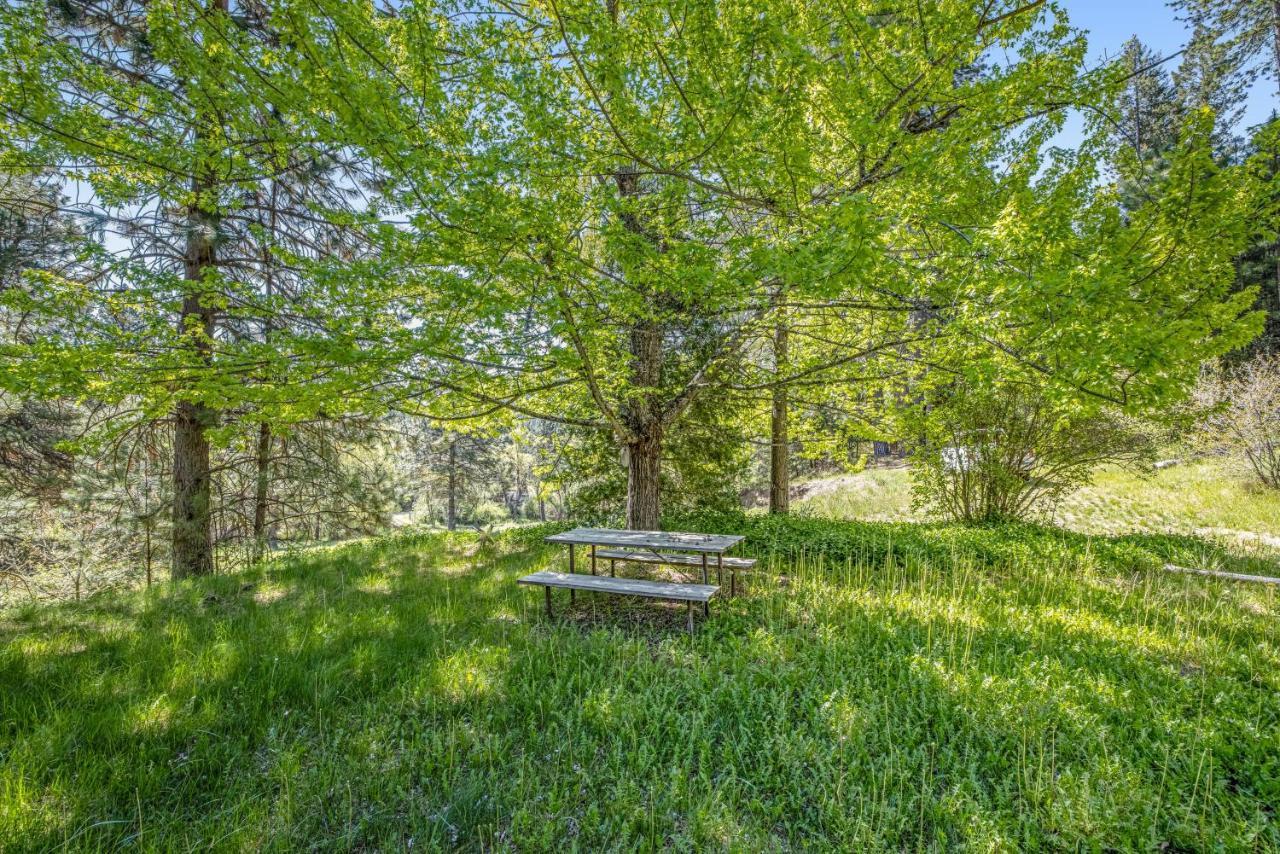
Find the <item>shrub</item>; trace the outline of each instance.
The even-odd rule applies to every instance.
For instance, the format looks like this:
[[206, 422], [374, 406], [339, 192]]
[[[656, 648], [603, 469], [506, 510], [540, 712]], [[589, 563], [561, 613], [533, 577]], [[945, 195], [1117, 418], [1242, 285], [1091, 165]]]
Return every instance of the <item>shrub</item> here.
[[465, 514], [467, 522], [473, 526], [480, 527], [491, 526], [511, 518], [507, 507], [495, 501], [487, 500], [478, 503]]
[[1260, 482], [1270, 488], [1280, 489], [1280, 356], [1263, 354], [1230, 370], [1216, 369], [1206, 372], [1197, 390], [1196, 400], [1205, 410], [1199, 435], [1203, 443], [1216, 450], [1240, 452]]
[[917, 505], [965, 522], [1024, 519], [1038, 511], [1051, 509], [1061, 498], [1087, 482], [1094, 468], [1106, 462], [1142, 467], [1152, 462], [1156, 441], [1150, 429], [1116, 411], [1061, 403], [1024, 384], [984, 388], [954, 387], [940, 404], [921, 411], [909, 421], [906, 435], [917, 437], [911, 445], [913, 486]]

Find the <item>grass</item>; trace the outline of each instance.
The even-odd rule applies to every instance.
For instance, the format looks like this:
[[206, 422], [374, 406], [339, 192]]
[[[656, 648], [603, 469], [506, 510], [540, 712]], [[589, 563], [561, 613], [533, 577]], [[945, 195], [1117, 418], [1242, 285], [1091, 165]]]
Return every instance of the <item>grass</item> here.
[[[1069, 529], [1089, 534], [1172, 533], [1197, 536], [1229, 547], [1236, 554], [1272, 561], [1280, 559], [1280, 493], [1257, 486], [1234, 463], [1220, 459], [1199, 459], [1143, 476], [1112, 467], [1099, 470], [1093, 483], [1070, 496], [1053, 512], [1052, 521]], [[901, 467], [873, 468], [859, 474], [811, 485], [814, 494], [797, 502], [797, 510], [820, 517], [850, 520], [929, 521], [929, 516], [912, 509], [908, 469]]]
[[905, 465], [890, 467], [872, 467], [851, 475], [799, 485], [806, 495], [793, 503], [796, 510], [825, 518], [849, 520], [892, 521], [922, 521], [927, 516], [913, 511], [909, 474]]
[[684, 522], [738, 526], [765, 567], [740, 598], [719, 603], [693, 640], [682, 632], [683, 611], [585, 596], [546, 622], [540, 592], [516, 588], [517, 575], [564, 562], [562, 553], [536, 545], [541, 531], [514, 532], [481, 545], [471, 536], [405, 536], [292, 556], [241, 575], [93, 598], [89, 603], [0, 611], [0, 850], [361, 849], [979, 849], [1274, 849], [1280, 846], [1280, 609], [1275, 588], [1172, 575], [1151, 568], [1190, 541], [1176, 537], [1092, 538], [1034, 525], [989, 529], [703, 516]]
[[1103, 469], [1094, 483], [1072, 496], [1060, 510], [1058, 517], [1063, 524], [1083, 531], [1108, 534], [1131, 530], [1163, 530], [1222, 537], [1248, 544], [1252, 542], [1273, 540], [1272, 547], [1280, 547], [1280, 492], [1266, 489], [1221, 459], [1204, 459], [1172, 467], [1145, 478], [1121, 470]]

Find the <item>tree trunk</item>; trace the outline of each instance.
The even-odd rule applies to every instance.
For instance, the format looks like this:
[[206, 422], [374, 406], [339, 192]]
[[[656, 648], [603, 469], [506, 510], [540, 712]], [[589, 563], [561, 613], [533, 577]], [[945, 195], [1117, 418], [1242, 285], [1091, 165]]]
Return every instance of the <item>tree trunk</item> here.
[[457, 478], [456, 451], [456, 439], [449, 442], [448, 451], [448, 466], [446, 524], [446, 529], [453, 532], [456, 528], [457, 517], [456, 508]]
[[[211, 529], [212, 514], [210, 458], [207, 430], [215, 425], [216, 413], [202, 401], [182, 399], [180, 388], [174, 413], [173, 476], [172, 575], [174, 579], [213, 574], [214, 568]], [[210, 171], [200, 167], [191, 177], [192, 201], [186, 215], [187, 232], [184, 259], [184, 281], [186, 285], [178, 320], [180, 335], [186, 337], [201, 367], [211, 366], [216, 309], [205, 301], [203, 291], [206, 274], [216, 267], [215, 237], [218, 219], [200, 206], [209, 203], [204, 197], [214, 183]], [[192, 151], [200, 151], [202, 138], [212, 134], [217, 126], [216, 118], [197, 112]], [[209, 0], [211, 11], [227, 12], [227, 0]]]
[[[633, 530], [656, 530], [660, 528], [660, 484], [661, 446], [666, 416], [661, 399], [663, 356], [663, 328], [658, 318], [662, 312], [662, 293], [647, 287], [643, 291], [647, 309], [631, 326], [629, 340], [629, 367], [631, 391], [620, 413], [628, 431], [623, 436], [628, 477], [626, 508], [626, 527]], [[641, 195], [640, 169], [634, 165], [614, 174], [620, 197], [628, 198]], [[655, 243], [654, 236], [634, 212], [626, 211], [620, 217], [625, 229], [643, 239]]]
[[152, 561], [151, 522], [149, 519], [144, 525], [144, 562], [146, 587], [152, 586]]
[[[266, 526], [269, 498], [272, 433], [270, 424], [264, 419], [260, 424], [256, 453], [256, 474], [252, 538], [253, 562], [260, 560], [266, 552]], [[268, 307], [275, 296], [274, 274], [276, 267], [272, 250], [272, 242], [276, 237], [279, 182], [273, 179], [270, 184], [269, 209], [267, 224], [267, 238], [262, 244], [262, 266], [264, 273], [264, 295]], [[269, 344], [275, 329], [275, 320], [269, 313], [264, 317], [262, 336], [264, 344]]]
[[662, 330], [658, 323], [647, 319], [633, 325], [630, 337], [630, 362], [631, 380], [636, 392], [624, 410], [624, 418], [632, 434], [626, 444], [626, 462], [628, 469], [628, 481], [626, 507], [626, 527], [633, 530], [658, 530], [660, 526], [660, 471], [662, 434], [660, 391], [663, 351]]
[[658, 530], [660, 526], [660, 490], [661, 434], [656, 432], [637, 442], [629, 443], [626, 447], [628, 474], [626, 509], [626, 527], [631, 530]]
[[173, 476], [174, 494], [172, 544], [172, 574], [175, 579], [212, 573], [211, 510], [209, 449], [205, 431], [210, 421], [208, 407], [187, 401], [178, 401], [174, 416], [174, 455]]
[[269, 468], [272, 439], [270, 425], [265, 421], [260, 424], [257, 447], [256, 462], [256, 475], [252, 539], [253, 537], [254, 561], [260, 560], [265, 552], [266, 540], [266, 525], [270, 486]]
[[775, 367], [775, 384], [772, 391], [771, 443], [770, 450], [770, 495], [769, 512], [773, 514], [785, 514], [789, 512], [789, 448], [788, 425], [788, 395], [786, 387], [777, 381], [785, 374], [787, 361], [787, 341], [788, 331], [785, 323], [779, 323], [775, 331], [774, 345]]
[[[175, 579], [212, 574], [210, 454], [207, 431], [215, 423], [215, 412], [203, 402], [179, 399], [174, 410], [173, 471], [174, 495], [172, 537], [172, 575]], [[180, 331], [190, 339], [190, 343], [200, 362], [209, 364], [212, 357], [212, 338], [214, 330], [214, 310], [205, 303], [200, 292], [206, 271], [215, 264], [210, 224], [197, 210], [190, 215], [184, 277], [191, 290], [184, 296], [179, 319]]]
[[525, 473], [521, 456], [521, 447], [517, 437], [514, 446], [514, 463], [516, 484], [514, 505], [511, 510], [513, 520], [518, 519], [523, 509], [526, 496], [526, 488]]

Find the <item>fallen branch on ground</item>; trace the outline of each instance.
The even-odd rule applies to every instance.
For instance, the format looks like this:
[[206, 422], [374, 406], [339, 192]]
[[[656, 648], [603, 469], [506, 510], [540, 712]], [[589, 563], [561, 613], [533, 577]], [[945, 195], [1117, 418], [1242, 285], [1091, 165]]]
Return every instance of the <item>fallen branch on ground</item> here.
[[1280, 577], [1262, 576], [1181, 567], [1173, 564], [1166, 564], [1162, 567], [1167, 571], [1189, 574], [1196, 574], [1227, 579], [1274, 584], [1280, 584]]

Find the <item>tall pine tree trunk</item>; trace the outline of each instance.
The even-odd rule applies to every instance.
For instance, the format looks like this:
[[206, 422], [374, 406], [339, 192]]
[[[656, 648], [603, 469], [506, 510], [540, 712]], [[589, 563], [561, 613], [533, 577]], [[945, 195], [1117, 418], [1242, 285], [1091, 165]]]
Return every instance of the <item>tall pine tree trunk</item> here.
[[456, 438], [449, 442], [448, 450], [446, 528], [450, 531], [456, 530], [457, 516], [457, 506], [456, 502], [457, 492], [457, 479]]
[[[179, 399], [174, 410], [173, 477], [172, 575], [176, 579], [212, 573], [210, 454], [207, 432], [215, 423], [215, 412], [203, 402]], [[214, 327], [214, 310], [206, 303], [201, 292], [203, 277], [216, 263], [211, 222], [194, 209], [190, 216], [183, 277], [190, 287], [183, 300], [179, 318], [180, 330], [188, 339], [200, 362], [206, 365], [211, 362]]]
[[[252, 538], [254, 561], [260, 560], [266, 552], [266, 528], [270, 490], [270, 465], [272, 441], [272, 430], [269, 421], [262, 420], [259, 427], [255, 465], [255, 489]], [[277, 230], [277, 209], [280, 183], [273, 179], [270, 184], [269, 207], [267, 222], [267, 236], [262, 245], [261, 259], [264, 276], [264, 295], [268, 309], [263, 321], [263, 344], [269, 344], [276, 325], [270, 313], [270, 306], [276, 294], [274, 278], [276, 267], [272, 246]]]
[[787, 360], [788, 331], [785, 323], [780, 322], [775, 330], [774, 343], [775, 369], [775, 384], [772, 390], [771, 442], [770, 451], [770, 487], [769, 512], [775, 514], [785, 514], [789, 512], [789, 447], [788, 424], [788, 389], [779, 380], [785, 375]]
[[[173, 474], [172, 576], [176, 579], [212, 574], [214, 570], [211, 530], [212, 513], [210, 455], [207, 431], [215, 425], [216, 413], [202, 401], [183, 399], [180, 389], [174, 413]], [[191, 181], [192, 199], [186, 220], [187, 231], [184, 258], [184, 279], [186, 287], [179, 315], [179, 333], [186, 337], [200, 367], [211, 366], [215, 311], [203, 294], [205, 275], [216, 267], [215, 235], [218, 221], [203, 209], [214, 181], [207, 171], [199, 166]], [[217, 118], [196, 111], [192, 150], [199, 151], [203, 140], [216, 132]], [[210, 11], [226, 13], [228, 0], [209, 0]]]
[[1273, 0], [1272, 7], [1272, 28], [1273, 72], [1276, 76], [1278, 87], [1278, 93], [1280, 93], [1280, 0]]
[[261, 559], [265, 552], [266, 544], [266, 525], [269, 497], [270, 478], [269, 474], [272, 437], [270, 425], [265, 421], [260, 424], [257, 446], [256, 461], [256, 473], [253, 524], [254, 561]]

